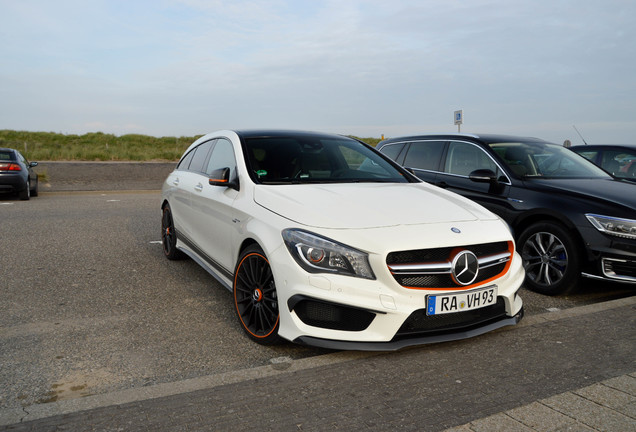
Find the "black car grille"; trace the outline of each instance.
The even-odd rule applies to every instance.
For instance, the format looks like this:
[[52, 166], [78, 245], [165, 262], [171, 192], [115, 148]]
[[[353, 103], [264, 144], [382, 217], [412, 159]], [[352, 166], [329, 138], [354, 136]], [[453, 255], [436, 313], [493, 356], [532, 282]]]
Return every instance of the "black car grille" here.
[[420, 309], [413, 312], [402, 325], [393, 340], [404, 338], [435, 333], [454, 332], [484, 325], [491, 321], [496, 321], [506, 316], [505, 304], [503, 298], [499, 297], [496, 304], [483, 308], [461, 312], [428, 316], [425, 309]]
[[[388, 267], [396, 281], [401, 285], [408, 288], [431, 289], [467, 289], [477, 284], [494, 279], [503, 275], [507, 270], [512, 259], [513, 247], [512, 242], [503, 241], [491, 243], [453, 247], [425, 249], [392, 252], [388, 254], [386, 261]], [[455, 256], [465, 250], [472, 252], [479, 261], [479, 268], [476, 278], [468, 285], [463, 285], [457, 282], [453, 276], [452, 263]]]

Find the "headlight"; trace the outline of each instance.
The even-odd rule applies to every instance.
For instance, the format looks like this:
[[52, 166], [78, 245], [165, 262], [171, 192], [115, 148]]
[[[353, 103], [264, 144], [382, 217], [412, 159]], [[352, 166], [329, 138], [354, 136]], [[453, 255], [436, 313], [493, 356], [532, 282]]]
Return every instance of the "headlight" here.
[[636, 239], [636, 220], [624, 219], [612, 217], [593, 214], [586, 214], [587, 219], [591, 222], [594, 227], [600, 231], [616, 236], [624, 238]]
[[369, 279], [375, 279], [375, 275], [371, 269], [368, 259], [368, 254], [309, 232], [295, 229], [287, 229], [282, 232], [284, 241], [289, 251], [298, 264], [309, 273], [333, 273]]

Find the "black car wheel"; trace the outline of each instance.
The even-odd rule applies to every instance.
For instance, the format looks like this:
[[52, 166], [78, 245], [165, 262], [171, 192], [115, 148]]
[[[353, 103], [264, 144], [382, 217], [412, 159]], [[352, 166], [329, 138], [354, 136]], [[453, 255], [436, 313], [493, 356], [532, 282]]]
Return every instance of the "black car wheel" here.
[[242, 253], [235, 270], [233, 289], [236, 311], [241, 325], [250, 338], [261, 344], [270, 344], [279, 343], [282, 339], [278, 336], [279, 320], [279, 311], [277, 294], [272, 272], [268, 261], [260, 247], [255, 245], [248, 248]]
[[575, 289], [580, 276], [580, 261], [575, 242], [571, 234], [563, 227], [553, 222], [543, 222], [530, 225], [520, 236], [518, 242], [526, 274], [526, 287], [540, 293], [550, 295], [566, 294]]
[[18, 195], [21, 200], [29, 200], [31, 195], [30, 192], [30, 183], [28, 179], [27, 180], [24, 189], [20, 191]]
[[30, 196], [35, 197], [39, 196], [38, 195], [38, 192], [39, 180], [40, 179], [36, 178], [35, 185], [30, 191]]
[[175, 260], [183, 258], [183, 253], [176, 248], [177, 237], [170, 207], [167, 203], [163, 209], [162, 220], [162, 242], [164, 254], [169, 260]]

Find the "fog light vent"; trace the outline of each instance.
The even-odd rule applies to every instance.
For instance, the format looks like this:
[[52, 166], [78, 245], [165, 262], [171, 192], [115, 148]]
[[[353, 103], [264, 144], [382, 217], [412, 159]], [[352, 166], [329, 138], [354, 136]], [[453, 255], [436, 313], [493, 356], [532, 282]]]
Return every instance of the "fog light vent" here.
[[302, 322], [311, 326], [335, 330], [350, 331], [361, 331], [366, 329], [371, 323], [375, 317], [375, 313], [342, 305], [309, 298], [302, 296], [295, 296], [290, 299], [289, 304], [290, 310], [293, 310]]

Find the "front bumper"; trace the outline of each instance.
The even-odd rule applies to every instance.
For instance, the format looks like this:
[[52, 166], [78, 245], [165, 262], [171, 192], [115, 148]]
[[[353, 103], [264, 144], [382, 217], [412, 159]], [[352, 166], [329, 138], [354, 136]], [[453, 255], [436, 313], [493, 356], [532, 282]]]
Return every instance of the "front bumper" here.
[[403, 339], [399, 338], [386, 342], [366, 342], [344, 341], [322, 339], [309, 336], [303, 336], [299, 337], [293, 341], [295, 343], [324, 348], [343, 350], [384, 351], [395, 351], [406, 347], [427, 344], [454, 341], [478, 336], [505, 326], [516, 325], [522, 318], [524, 314], [523, 308], [513, 317], [507, 317], [482, 325], [476, 327], [458, 331], [434, 333], [426, 336], [416, 336]]
[[270, 259], [278, 264], [272, 267], [279, 297], [280, 323], [279, 336], [296, 343], [335, 349], [372, 350], [378, 351], [395, 350], [408, 346], [469, 338], [506, 326], [516, 324], [523, 316], [522, 299], [517, 295], [525, 276], [519, 255], [515, 253], [508, 272], [503, 276], [474, 289], [497, 285], [497, 305], [465, 312], [426, 317], [426, 297], [431, 294], [439, 295], [444, 292], [419, 289], [411, 289], [400, 286], [389, 272], [378, 274], [376, 281], [337, 275], [310, 275], [300, 270], [285, 249], [279, 249]]
[[636, 284], [636, 260], [631, 260], [627, 259], [602, 257], [600, 260], [600, 275], [583, 272], [582, 276], [593, 279], [604, 280], [621, 283]]
[[636, 284], [636, 240], [630, 239], [625, 239], [611, 236], [601, 233], [593, 228], [587, 228], [581, 230], [585, 242], [588, 249], [587, 260], [583, 267], [582, 276], [595, 279], [632, 284]]

